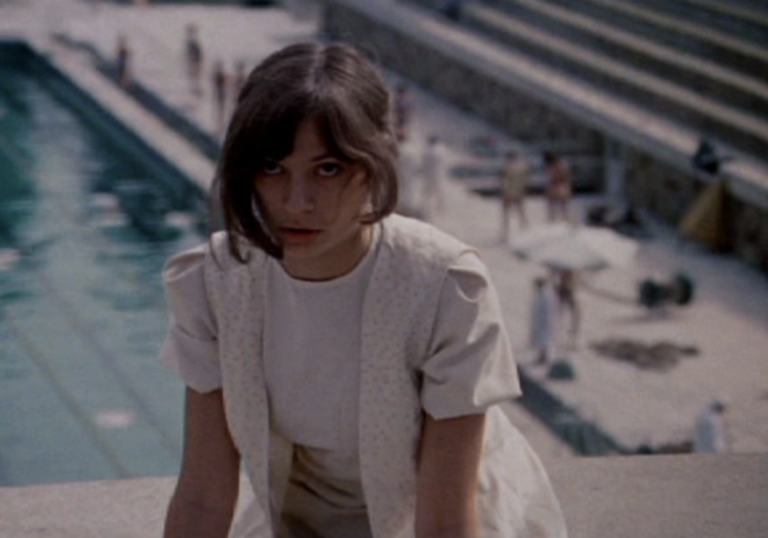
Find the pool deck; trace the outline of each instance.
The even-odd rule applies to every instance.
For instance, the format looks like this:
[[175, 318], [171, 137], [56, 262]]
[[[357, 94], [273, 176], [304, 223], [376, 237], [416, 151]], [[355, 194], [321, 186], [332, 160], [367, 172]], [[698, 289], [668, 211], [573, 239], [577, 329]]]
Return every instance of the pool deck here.
[[[479, 249], [490, 269], [500, 295], [512, 341], [523, 372], [585, 419], [592, 421], [624, 447], [673, 444], [690, 439], [696, 414], [715, 397], [728, 401], [727, 423], [732, 453], [768, 453], [768, 285], [768, 278], [734, 258], [715, 254], [679, 240], [669, 228], [649, 220], [654, 237], [643, 242], [632, 266], [592, 274], [590, 285], [604, 293], [583, 290], [580, 295], [584, 317], [578, 349], [569, 356], [577, 377], [571, 381], [550, 380], [526, 348], [531, 281], [542, 269], [515, 258], [508, 245], [498, 242], [499, 202], [473, 194], [462, 183], [452, 180], [445, 184], [446, 208], [431, 221]], [[118, 33], [126, 33], [133, 50], [136, 81], [213, 138], [219, 137], [212, 103], [208, 69], [203, 79], [204, 97], [194, 98], [185, 77], [182, 55], [183, 27], [190, 22], [198, 24], [208, 59], [221, 59], [230, 67], [240, 59], [251, 65], [287, 43], [317, 38], [317, 22], [296, 0], [285, 4], [293, 10], [192, 6], [115, 6], [105, 2], [98, 10], [79, 0], [14, 0], [0, 3], [0, 37], [16, 35], [29, 41], [197, 182], [206, 186], [213, 174], [214, 164], [94, 69], [89, 57], [50, 38], [52, 32], [91, 46], [105, 58], [112, 58]], [[416, 88], [414, 130], [420, 140], [434, 132], [442, 134], [458, 163], [470, 161], [465, 142], [475, 136], [492, 135], [503, 143], [513, 144], [497, 131]], [[612, 337], [695, 346], [701, 352], [665, 372], [641, 370], [632, 365], [600, 357], [590, 347], [590, 343]], [[652, 276], [664, 279], [679, 269], [694, 277], [697, 295], [693, 304], [661, 315], [650, 316], [633, 301], [638, 281]], [[545, 461], [571, 456], [571, 449], [520, 406], [510, 406], [514, 419]], [[534, 225], [545, 222], [543, 203], [539, 197], [529, 199], [529, 218]], [[580, 217], [595, 197], [581, 195], [575, 203]], [[610, 300], [608, 296], [626, 297], [626, 301]]]

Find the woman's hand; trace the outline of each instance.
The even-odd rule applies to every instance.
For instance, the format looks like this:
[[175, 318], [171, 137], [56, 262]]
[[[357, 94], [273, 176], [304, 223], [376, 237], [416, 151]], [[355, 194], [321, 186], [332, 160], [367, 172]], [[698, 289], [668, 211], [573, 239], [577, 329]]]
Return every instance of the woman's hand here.
[[477, 502], [478, 474], [483, 447], [485, 415], [481, 414], [438, 420], [425, 414], [419, 455], [416, 516], [416, 537], [421, 538], [480, 538], [479, 517]]

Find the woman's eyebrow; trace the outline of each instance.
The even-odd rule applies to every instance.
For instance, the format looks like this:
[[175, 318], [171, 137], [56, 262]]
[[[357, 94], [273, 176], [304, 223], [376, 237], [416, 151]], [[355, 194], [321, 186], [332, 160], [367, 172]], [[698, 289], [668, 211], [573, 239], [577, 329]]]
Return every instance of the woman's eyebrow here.
[[327, 159], [333, 159], [342, 160], [339, 156], [329, 152], [325, 152], [325, 153], [320, 154], [311, 158], [312, 161], [319, 161]]

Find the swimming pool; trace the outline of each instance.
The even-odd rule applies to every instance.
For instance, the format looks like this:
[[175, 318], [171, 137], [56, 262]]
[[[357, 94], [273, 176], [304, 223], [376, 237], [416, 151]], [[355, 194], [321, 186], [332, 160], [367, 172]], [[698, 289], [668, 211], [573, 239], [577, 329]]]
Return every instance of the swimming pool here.
[[172, 253], [201, 241], [203, 194], [80, 93], [41, 59], [20, 44], [0, 44], [0, 486], [175, 474], [178, 470], [181, 442], [183, 387], [156, 359], [167, 325], [167, 313], [160, 275], [163, 262]]

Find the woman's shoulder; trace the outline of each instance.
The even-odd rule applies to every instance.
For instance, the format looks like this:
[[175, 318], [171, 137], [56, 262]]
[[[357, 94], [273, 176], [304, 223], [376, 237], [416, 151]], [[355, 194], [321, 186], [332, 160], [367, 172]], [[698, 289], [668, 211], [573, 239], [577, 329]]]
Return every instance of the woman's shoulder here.
[[406, 255], [411, 259], [425, 262], [434, 261], [446, 267], [456, 260], [460, 255], [476, 250], [455, 237], [441, 230], [429, 223], [410, 217], [394, 214], [386, 218], [383, 222], [384, 233], [383, 238], [387, 245], [398, 255]]
[[184, 250], [171, 256], [165, 263], [162, 273], [163, 280], [168, 286], [190, 278], [194, 274], [202, 271], [203, 265], [209, 249], [207, 243], [202, 243], [193, 247]]
[[245, 244], [240, 245], [241, 253], [245, 256], [246, 263], [241, 262], [235, 258], [231, 251], [227, 232], [220, 231], [214, 233], [205, 241], [191, 248], [182, 251], [170, 257], [166, 262], [163, 271], [163, 277], [166, 282], [177, 280], [190, 272], [207, 270], [208, 266], [213, 272], [226, 272], [232, 269], [249, 265], [255, 259], [265, 256], [262, 252]]
[[428, 245], [435, 249], [441, 250], [448, 249], [456, 249], [463, 250], [471, 248], [454, 236], [443, 231], [431, 224], [422, 220], [397, 214], [392, 214], [384, 219], [383, 224], [385, 236], [390, 242], [407, 245], [411, 244]]

